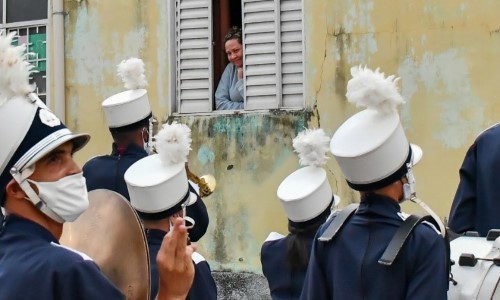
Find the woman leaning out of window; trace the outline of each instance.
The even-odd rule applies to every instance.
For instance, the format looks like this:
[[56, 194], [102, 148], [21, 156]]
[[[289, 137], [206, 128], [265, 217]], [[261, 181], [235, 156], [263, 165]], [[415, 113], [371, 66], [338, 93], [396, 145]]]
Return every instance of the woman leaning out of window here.
[[226, 66], [219, 83], [215, 94], [216, 108], [218, 110], [235, 110], [244, 108], [244, 96], [243, 88], [244, 90], [243, 75], [243, 50], [241, 29], [237, 27], [232, 27], [224, 37], [224, 45], [227, 56], [230, 63]]

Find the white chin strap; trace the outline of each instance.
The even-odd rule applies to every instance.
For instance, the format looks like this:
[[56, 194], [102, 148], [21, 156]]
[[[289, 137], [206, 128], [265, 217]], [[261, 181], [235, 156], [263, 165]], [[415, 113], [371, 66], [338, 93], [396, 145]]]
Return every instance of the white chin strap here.
[[186, 221], [190, 223], [192, 225], [188, 225], [186, 224], [185, 225], [187, 229], [190, 229], [194, 227], [195, 225], [195, 220], [192, 218], [188, 216], [184, 216], [185, 223], [187, 222]]
[[425, 210], [436, 222], [439, 228], [439, 230], [442, 236], [445, 237], [446, 233], [446, 229], [443, 223], [439, 217], [428, 205], [418, 198], [416, 196], [409, 200], [417, 204]]
[[443, 223], [439, 217], [428, 205], [418, 198], [416, 197], [415, 186], [415, 179], [410, 164], [408, 164], [408, 172], [406, 176], [407, 176], [408, 184], [406, 184], [410, 190], [409, 192], [411, 196], [408, 200], [409, 200], [417, 204], [423, 209], [434, 219], [437, 224], [439, 228], [439, 230], [442, 236], [445, 237], [446, 233], [446, 229]]
[[20, 172], [11, 172], [13, 177], [20, 186], [21, 188], [26, 194], [28, 198], [26, 199], [31, 202], [42, 212], [49, 217], [55, 221], [59, 223], [64, 223], [64, 220], [51, 209], [47, 205], [36, 193], [33, 189], [30, 184], [26, 179], [31, 176], [34, 171], [34, 167], [23, 170], [25, 171]]

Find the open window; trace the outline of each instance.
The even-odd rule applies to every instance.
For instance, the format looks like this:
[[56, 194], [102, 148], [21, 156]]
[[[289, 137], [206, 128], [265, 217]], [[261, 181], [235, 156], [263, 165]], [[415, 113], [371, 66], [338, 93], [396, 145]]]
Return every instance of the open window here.
[[228, 0], [175, 0], [173, 22], [175, 37], [175, 59], [175, 73], [173, 73], [175, 85], [175, 101], [173, 111], [179, 113], [205, 113], [214, 111], [214, 94], [221, 75], [227, 63], [223, 42], [224, 35], [231, 26], [241, 26], [243, 35], [244, 57], [244, 78], [245, 110], [286, 109], [304, 108], [304, 69], [303, 0], [244, 0], [240, 1]]
[[47, 95], [47, 28], [48, 0], [0, 0], [0, 30], [4, 30], [4, 34], [12, 32], [16, 32], [17, 37], [14, 42], [16, 45], [21, 44], [27, 44], [27, 50], [30, 54], [27, 60], [33, 64], [36, 72], [31, 75], [30, 81], [36, 85], [36, 92], [42, 101], [46, 102]]
[[213, 86], [215, 92], [222, 74], [228, 62], [227, 56], [225, 53], [224, 38], [229, 28], [236, 26], [240, 28], [242, 27], [242, 17], [241, 2], [232, 0], [212, 0], [213, 6], [213, 20], [217, 20], [217, 22], [213, 22], [213, 40], [214, 61], [213, 63], [214, 67]]

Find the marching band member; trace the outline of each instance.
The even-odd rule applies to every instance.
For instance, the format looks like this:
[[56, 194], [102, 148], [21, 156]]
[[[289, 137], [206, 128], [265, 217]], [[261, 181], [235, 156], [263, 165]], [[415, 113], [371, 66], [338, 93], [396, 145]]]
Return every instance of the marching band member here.
[[[128, 187], [131, 203], [143, 221], [149, 246], [150, 258], [156, 257], [163, 239], [172, 226], [172, 218], [181, 217], [195, 225], [194, 221], [186, 215], [186, 208], [195, 201], [197, 201], [197, 197], [190, 189], [185, 166], [191, 145], [191, 131], [186, 125], [175, 123], [165, 124], [156, 137], [156, 149], [158, 153], [144, 158], [132, 165], [126, 172], [124, 177]], [[199, 253], [193, 253], [192, 260], [195, 267], [195, 278], [187, 299], [217, 299], [217, 289], [208, 264]], [[151, 259], [151, 296], [155, 295], [158, 287], [158, 267], [153, 259]]]
[[[103, 101], [102, 106], [110, 132], [113, 138], [112, 151], [110, 155], [97, 156], [89, 160], [83, 167], [83, 174], [87, 181], [87, 186], [89, 191], [97, 189], [107, 189], [117, 192], [129, 200], [129, 193], [124, 178], [124, 174], [129, 167], [152, 152], [152, 113], [149, 102], [146, 87], [147, 83], [145, 75], [145, 70], [143, 60], [136, 58], [131, 58], [121, 62], [118, 66], [118, 74], [121, 78], [127, 90], [114, 95]], [[187, 209], [197, 225], [189, 230], [190, 239], [197, 242], [205, 233], [208, 227], [209, 219], [206, 207], [199, 196], [198, 201]], [[190, 185], [191, 192], [196, 193], [195, 189]]]
[[268, 280], [271, 295], [274, 300], [281, 299], [299, 299], [302, 289], [314, 237], [318, 228], [324, 223], [330, 214], [332, 204], [337, 205], [339, 200], [332, 192], [325, 170], [321, 166], [326, 163], [328, 147], [330, 139], [321, 128], [312, 130], [306, 129], [293, 140], [293, 146], [300, 158], [300, 163], [304, 167], [290, 174], [279, 186], [277, 192], [288, 218], [288, 228], [289, 232], [286, 237], [276, 232], [271, 233], [262, 246], [261, 253], [261, 261], [263, 273]]
[[[125, 299], [124, 295], [101, 273], [97, 265], [86, 255], [60, 245], [58, 241], [62, 234], [63, 223], [75, 221], [88, 207], [87, 191], [82, 171], [73, 159], [73, 153], [81, 149], [89, 140], [89, 134], [73, 134], [45, 105], [33, 92], [34, 87], [29, 84], [29, 76], [32, 68], [26, 60], [25, 46], [11, 46], [14, 35], [2, 36], [0, 32], [0, 124], [2, 128], [0, 154], [0, 203], [7, 213], [0, 227], [0, 299]], [[177, 221], [174, 232], [165, 239], [158, 254], [160, 285], [158, 299], [180, 299], [185, 296], [192, 281], [194, 268], [185, 262], [194, 249], [179, 241], [187, 237], [186, 228]], [[177, 256], [167, 255], [173, 251]]]
[[341, 125], [335, 133], [330, 144], [331, 150], [350, 187], [361, 193], [361, 203], [353, 215], [342, 224], [335, 222], [344, 213], [340, 212], [321, 227], [314, 242], [301, 299], [447, 299], [448, 273], [444, 238], [437, 233], [435, 228], [426, 224], [416, 224], [396, 259], [388, 263], [381, 258], [396, 232], [403, 223], [405, 218], [400, 209], [400, 202], [415, 197], [415, 182], [411, 168], [420, 160], [421, 152], [417, 145], [410, 145], [406, 137], [397, 112], [397, 106], [404, 101], [398, 90], [394, 76], [384, 77], [383, 73], [360, 67], [351, 68], [352, 77], [347, 86], [347, 100], [368, 108], [351, 117]]
[[500, 202], [498, 199], [500, 189], [497, 180], [498, 176], [496, 166], [500, 165], [500, 157], [495, 150], [500, 150], [500, 125], [496, 124], [482, 132], [476, 139], [467, 152], [459, 172], [460, 176], [460, 180], [452, 205], [449, 218], [449, 228], [457, 233], [464, 233], [468, 231], [476, 231], [482, 236], [486, 236], [490, 229], [500, 229]]

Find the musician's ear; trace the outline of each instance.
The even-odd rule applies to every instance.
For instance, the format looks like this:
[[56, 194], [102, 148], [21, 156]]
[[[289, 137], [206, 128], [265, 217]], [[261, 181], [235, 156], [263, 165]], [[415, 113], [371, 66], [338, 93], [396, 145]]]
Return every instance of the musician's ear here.
[[8, 199], [19, 199], [23, 200], [26, 196], [26, 194], [22, 189], [18, 183], [13, 179], [11, 179], [8, 183], [6, 187], [6, 191], [5, 191], [7, 200]]
[[149, 129], [147, 127], [143, 127], [140, 132], [141, 132], [141, 137], [143, 141], [147, 143], [148, 141], [149, 143]]

